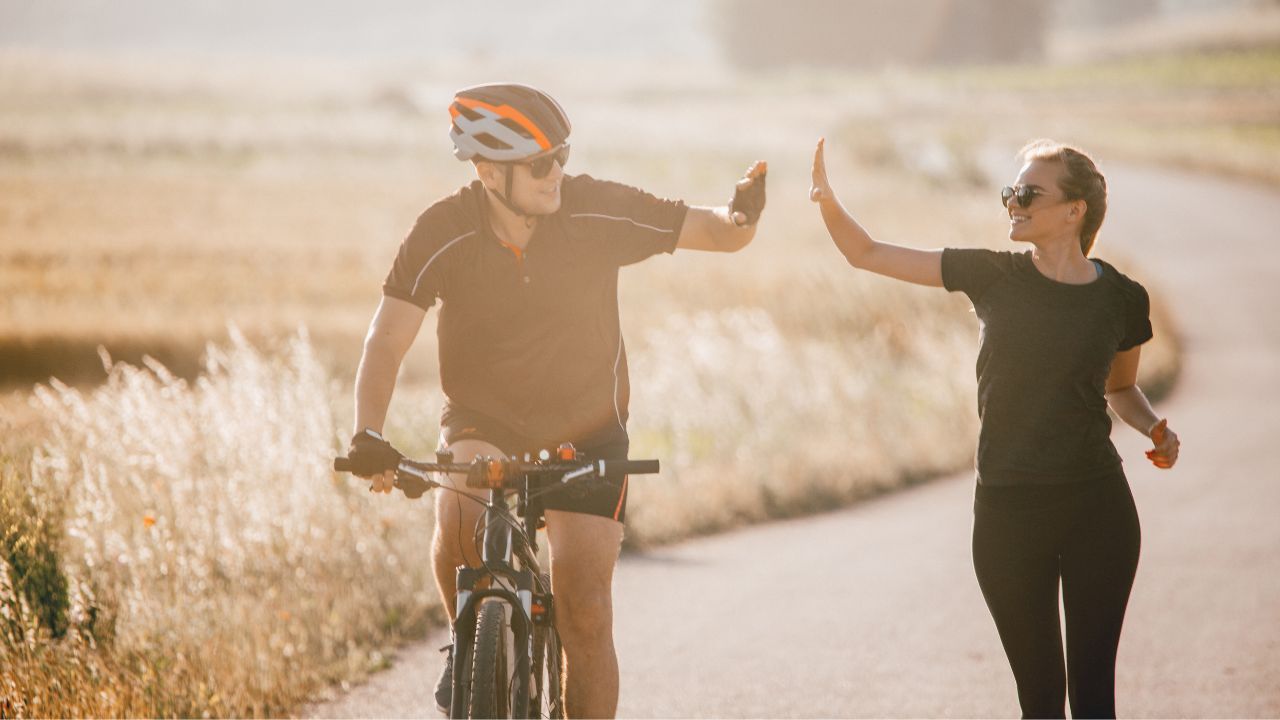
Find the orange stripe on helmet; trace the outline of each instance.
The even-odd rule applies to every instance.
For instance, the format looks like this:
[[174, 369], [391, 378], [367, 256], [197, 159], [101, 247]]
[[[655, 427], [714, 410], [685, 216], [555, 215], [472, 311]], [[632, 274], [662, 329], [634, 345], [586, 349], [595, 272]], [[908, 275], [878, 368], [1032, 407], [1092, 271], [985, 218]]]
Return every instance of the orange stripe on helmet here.
[[[523, 114], [509, 105], [496, 106], [485, 102], [469, 98], [457, 97], [454, 101], [472, 109], [479, 107], [489, 110], [501, 116], [512, 120], [528, 131], [543, 150], [551, 149], [552, 145], [540, 128]], [[452, 105], [450, 109], [451, 117], [456, 117], [459, 113]]]

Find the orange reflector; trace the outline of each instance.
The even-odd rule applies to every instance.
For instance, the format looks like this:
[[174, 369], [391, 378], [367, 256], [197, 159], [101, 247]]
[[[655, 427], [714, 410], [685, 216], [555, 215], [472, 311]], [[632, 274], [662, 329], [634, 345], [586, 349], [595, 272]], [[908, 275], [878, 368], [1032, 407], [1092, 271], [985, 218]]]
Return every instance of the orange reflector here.
[[559, 460], [566, 461], [571, 461], [577, 458], [576, 450], [571, 443], [563, 443], [558, 448], [557, 456]]
[[503, 460], [495, 459], [489, 461], [487, 465], [487, 479], [489, 487], [499, 488], [503, 485], [504, 477]]

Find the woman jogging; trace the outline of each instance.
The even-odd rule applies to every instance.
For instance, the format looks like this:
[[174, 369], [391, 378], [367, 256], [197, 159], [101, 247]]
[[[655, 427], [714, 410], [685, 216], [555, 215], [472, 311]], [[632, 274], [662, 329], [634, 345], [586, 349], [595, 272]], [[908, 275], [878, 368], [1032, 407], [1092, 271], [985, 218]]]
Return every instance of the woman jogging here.
[[[1123, 619], [1139, 557], [1140, 531], [1136, 510], [1118, 453], [1111, 442], [1108, 406], [1125, 422], [1154, 441], [1146, 456], [1159, 468], [1170, 468], [1176, 462], [1179, 444], [1176, 434], [1156, 415], [1136, 382], [1141, 345], [1152, 337], [1147, 293], [1139, 284], [1089, 254], [1106, 211], [1106, 183], [1092, 160], [1079, 150], [1046, 140], [1030, 143], [1019, 155], [1025, 161], [1014, 185], [1001, 191], [1010, 222], [1009, 239], [1030, 244], [1030, 251], [1019, 253], [972, 249], [918, 250], [874, 241], [844, 208], [828, 182], [821, 139], [815, 152], [811, 194], [838, 249], [853, 266], [909, 282], [966, 293], [981, 323], [977, 366], [979, 430], [973, 552], [976, 575], [1014, 673], [1023, 717], [1063, 717], [1067, 697], [1074, 717], [1115, 717], [1115, 661]], [[1059, 614], [1059, 582], [1066, 629], [1065, 661]]]

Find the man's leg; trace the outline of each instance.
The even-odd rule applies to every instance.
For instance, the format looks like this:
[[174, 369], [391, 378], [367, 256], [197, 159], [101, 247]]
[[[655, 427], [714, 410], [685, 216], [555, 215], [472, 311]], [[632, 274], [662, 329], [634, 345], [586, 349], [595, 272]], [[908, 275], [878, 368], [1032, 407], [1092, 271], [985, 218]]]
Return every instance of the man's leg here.
[[612, 578], [619, 554], [624, 526], [611, 518], [549, 509], [546, 514], [557, 622], [565, 655], [565, 693], [567, 715], [572, 718], [611, 718], [615, 716], [618, 697], [619, 675], [612, 629]]
[[[480, 558], [475, 546], [474, 537], [476, 526], [483, 513], [483, 506], [450, 491], [439, 490], [435, 492], [436, 523], [433, 540], [433, 569], [442, 601], [448, 615], [451, 627], [456, 614], [456, 569], [459, 565], [480, 566]], [[459, 440], [448, 447], [457, 463], [467, 463], [477, 456], [500, 457], [504, 455], [495, 445], [479, 440]], [[458, 489], [483, 500], [487, 498], [487, 490], [467, 489], [464, 474], [449, 475], [446, 481]]]

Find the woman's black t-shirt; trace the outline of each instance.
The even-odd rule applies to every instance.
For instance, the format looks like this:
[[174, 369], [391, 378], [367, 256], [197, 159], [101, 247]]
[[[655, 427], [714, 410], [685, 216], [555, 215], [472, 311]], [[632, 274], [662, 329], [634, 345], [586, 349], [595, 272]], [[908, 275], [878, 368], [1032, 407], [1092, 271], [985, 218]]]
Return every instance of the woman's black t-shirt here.
[[991, 486], [1064, 484], [1099, 479], [1120, 473], [1121, 460], [1110, 439], [1111, 424], [1105, 397], [1105, 383], [1115, 354], [1141, 344], [1152, 338], [1146, 289], [1105, 262], [1095, 261], [1102, 270], [1099, 279], [1081, 286], [1049, 280], [1035, 268], [1030, 254], [971, 249], [946, 249], [942, 256], [942, 278], [946, 290], [964, 292], [971, 300], [980, 321], [980, 342], [977, 362], [978, 410], [981, 426], [976, 461], [979, 484]]

